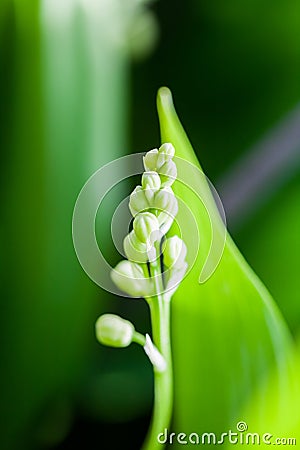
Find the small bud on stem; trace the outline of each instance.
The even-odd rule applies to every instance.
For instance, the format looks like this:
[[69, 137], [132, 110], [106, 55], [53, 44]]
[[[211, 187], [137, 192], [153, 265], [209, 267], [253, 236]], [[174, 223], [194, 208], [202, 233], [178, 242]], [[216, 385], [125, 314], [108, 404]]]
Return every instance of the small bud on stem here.
[[132, 323], [116, 315], [110, 314], [104, 314], [97, 319], [95, 326], [96, 332], [96, 336], [99, 342], [107, 346], [116, 347], [126, 347], [130, 345], [133, 339], [135, 329]]

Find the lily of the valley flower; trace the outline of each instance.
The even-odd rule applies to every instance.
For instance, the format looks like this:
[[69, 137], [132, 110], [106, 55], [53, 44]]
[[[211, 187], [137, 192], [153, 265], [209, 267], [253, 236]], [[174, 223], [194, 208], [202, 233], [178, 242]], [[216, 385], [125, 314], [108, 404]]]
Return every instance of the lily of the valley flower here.
[[131, 261], [144, 264], [148, 262], [154, 262], [157, 258], [156, 251], [153, 243], [146, 244], [140, 241], [137, 236], [133, 229], [125, 238], [123, 242], [124, 251], [127, 258]]
[[177, 235], [166, 239], [165, 246], [163, 254], [164, 260], [164, 265], [169, 268], [175, 267], [177, 268], [183, 265], [186, 256], [187, 250], [185, 245], [183, 241]]
[[111, 277], [116, 286], [122, 291], [133, 297], [145, 297], [153, 294], [153, 284], [151, 279], [145, 275], [145, 272], [140, 264], [125, 260], [123, 260], [113, 269], [111, 273]]
[[[162, 248], [159, 244], [162, 240], [163, 235], [167, 233], [171, 227], [178, 211], [178, 203], [171, 186], [177, 175], [176, 165], [173, 160], [175, 150], [171, 143], [165, 143], [158, 149], [149, 150], [143, 159], [145, 170], [142, 176], [142, 185], [135, 188], [130, 197], [129, 208], [134, 218], [133, 223], [133, 229], [125, 238], [123, 243], [125, 254], [129, 261], [121, 261], [112, 272], [112, 280], [121, 290], [134, 297], [142, 296], [147, 298], [155, 294], [155, 286], [158, 280], [151, 277], [147, 264], [156, 264], [156, 268], [163, 261], [165, 268], [161, 267], [162, 272], [166, 270], [164, 284], [168, 292], [174, 292], [185, 273], [187, 266], [185, 262], [186, 248], [180, 237], [175, 236], [166, 239]], [[163, 253], [161, 261], [159, 252], [161, 249]]]
[[135, 331], [133, 324], [129, 321], [124, 319], [117, 315], [111, 314], [104, 314], [97, 319], [95, 326], [96, 337], [99, 342], [104, 345], [117, 348], [124, 348], [129, 346], [133, 341], [143, 346], [144, 350], [156, 371], [163, 372], [166, 368], [166, 361], [153, 343], [149, 335], [144, 336]]
[[161, 185], [164, 186], [171, 186], [174, 182], [177, 176], [177, 169], [175, 163], [171, 160], [166, 162], [158, 169], [158, 170], [161, 180]]
[[134, 216], [140, 212], [144, 211], [150, 208], [150, 205], [145, 194], [145, 192], [142, 186], [137, 186], [131, 194], [130, 197], [129, 204], [129, 208], [132, 215], [133, 216]]
[[150, 204], [156, 192], [160, 189], [161, 185], [161, 179], [157, 172], [153, 171], [149, 172], [145, 172], [142, 177], [142, 187], [144, 191], [146, 197], [149, 203]]
[[116, 315], [110, 314], [104, 314], [97, 319], [95, 326], [96, 336], [99, 342], [105, 345], [113, 347], [127, 347], [132, 343], [135, 330], [132, 323]]
[[159, 231], [159, 222], [156, 216], [149, 212], [143, 212], [138, 214], [135, 218], [133, 222], [133, 228], [138, 238], [142, 243], [149, 244], [154, 242], [157, 234], [156, 232]]
[[[144, 297], [149, 303], [157, 302], [159, 297], [167, 305], [187, 270], [187, 265], [185, 261], [186, 253], [186, 246], [178, 236], [168, 238], [164, 237], [172, 225], [178, 210], [178, 203], [171, 186], [177, 177], [177, 169], [173, 159], [175, 152], [174, 147], [169, 143], [165, 143], [158, 149], [154, 149], [148, 152], [143, 159], [145, 170], [142, 176], [141, 185], [137, 186], [130, 196], [129, 207], [133, 218], [133, 230], [124, 238], [123, 245], [125, 254], [128, 259], [120, 262], [111, 272], [111, 277], [116, 286], [125, 293], [133, 297]], [[149, 335], [144, 336], [136, 332], [131, 323], [117, 316], [106, 314], [99, 318], [96, 324], [96, 332], [98, 340], [103, 344], [115, 347], [125, 347], [134, 341], [142, 345], [154, 368], [155, 372], [162, 373], [167, 370], [167, 362], [164, 356], [151, 340]], [[151, 320], [164, 320], [158, 312], [156, 318]], [[154, 311], [161, 311], [160, 303]], [[159, 340], [162, 346], [163, 340]], [[169, 357], [169, 366], [171, 362]]]
[[159, 150], [157, 149], [150, 150], [150, 151], [146, 153], [145, 157], [143, 159], [144, 167], [146, 171], [158, 171], [159, 173], [159, 170], [165, 163], [169, 161], [173, 158], [175, 154], [175, 150], [172, 144], [168, 143], [163, 143]]

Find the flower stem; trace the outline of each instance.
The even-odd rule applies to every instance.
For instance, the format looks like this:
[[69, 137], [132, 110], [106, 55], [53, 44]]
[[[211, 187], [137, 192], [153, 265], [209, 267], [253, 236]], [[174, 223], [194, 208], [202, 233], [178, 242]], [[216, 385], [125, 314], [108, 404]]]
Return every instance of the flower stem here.
[[152, 420], [148, 434], [141, 450], [154, 450], [163, 448], [162, 444], [158, 442], [158, 435], [163, 432], [165, 428], [169, 428], [172, 416], [173, 402], [173, 384], [172, 361], [170, 337], [170, 301], [163, 294], [161, 273], [158, 265], [151, 264], [151, 269], [152, 275], [155, 279], [157, 295], [148, 299], [150, 310], [152, 326], [153, 342], [165, 359], [167, 366], [164, 372], [159, 372], [154, 367], [154, 404]]
[[144, 346], [146, 342], [145, 336], [135, 331], [132, 338], [132, 341], [144, 347]]

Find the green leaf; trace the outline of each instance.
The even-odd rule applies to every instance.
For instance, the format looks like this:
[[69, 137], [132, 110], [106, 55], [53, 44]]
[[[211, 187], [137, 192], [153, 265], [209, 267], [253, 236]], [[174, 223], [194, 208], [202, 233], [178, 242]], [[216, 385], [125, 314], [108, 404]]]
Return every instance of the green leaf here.
[[239, 230], [237, 239], [243, 243], [243, 249], [250, 263], [254, 266], [256, 271], [270, 289], [286, 320], [294, 335], [300, 330], [300, 304], [299, 283], [300, 249], [300, 240], [296, 237], [300, 228], [300, 212], [299, 208], [300, 188], [300, 176], [293, 179], [288, 183], [249, 221]]
[[[248, 265], [228, 234], [221, 260], [217, 266], [217, 252], [209, 255], [209, 267], [218, 266], [213, 274], [203, 284], [198, 281], [210, 249], [212, 238], [221, 240], [225, 230], [222, 224], [212, 196], [208, 193], [208, 185], [200, 170], [200, 166], [175, 111], [170, 91], [166, 88], [160, 88], [157, 100], [162, 142], [170, 142], [175, 146], [177, 159], [178, 179], [189, 180], [186, 184], [176, 181], [174, 185], [175, 194], [191, 209], [194, 222], [188, 218], [183, 208], [179, 207], [177, 222], [190, 254], [198, 246], [195, 238], [195, 222], [199, 231], [200, 245], [195, 261], [174, 297], [172, 307], [173, 348], [175, 392], [174, 427], [175, 433], [208, 432], [222, 433], [230, 429], [236, 431], [236, 423], [243, 419], [254, 433], [254, 425], [262, 429], [265, 421], [269, 426], [267, 431], [276, 436], [276, 429], [272, 429], [272, 422], [275, 428], [280, 421], [270, 421], [270, 410], [266, 403], [270, 395], [265, 391], [268, 380], [272, 379], [273, 389], [280, 394], [273, 400], [272, 409], [274, 415], [280, 417], [288, 414], [288, 405], [279, 401], [283, 393], [289, 392], [289, 398], [293, 397], [293, 389], [298, 389], [296, 368], [291, 356], [294, 346], [290, 333], [279, 311], [267, 290]], [[195, 194], [195, 188], [204, 195], [205, 206]], [[250, 413], [254, 397], [256, 410], [255, 421]], [[213, 234], [212, 228], [218, 230]]]
[[[2, 204], [1, 209], [1, 311], [0, 338], [1, 344], [0, 375], [0, 447], [9, 450], [34, 447], [31, 441], [40, 439], [47, 446], [52, 424], [60, 422], [57, 439], [67, 432], [70, 422], [69, 413], [62, 414], [61, 399], [72, 409], [72, 396], [88, 364], [92, 348], [94, 319], [105, 300], [80, 267], [73, 247], [71, 229], [72, 214], [77, 195], [88, 177], [103, 164], [124, 154], [126, 146], [126, 112], [129, 56], [106, 35], [101, 25], [104, 21], [108, 31], [113, 17], [104, 17], [105, 9], [98, 4], [96, 13], [94, 2], [78, 2], [6, 0], [0, 7], [0, 57], [2, 64], [0, 72], [1, 89], [0, 100], [3, 120], [0, 125], [0, 134], [5, 140], [1, 157]], [[110, 206], [105, 208], [101, 220], [110, 232]], [[115, 10], [106, 2], [112, 15]], [[124, 27], [120, 15], [120, 30]]]

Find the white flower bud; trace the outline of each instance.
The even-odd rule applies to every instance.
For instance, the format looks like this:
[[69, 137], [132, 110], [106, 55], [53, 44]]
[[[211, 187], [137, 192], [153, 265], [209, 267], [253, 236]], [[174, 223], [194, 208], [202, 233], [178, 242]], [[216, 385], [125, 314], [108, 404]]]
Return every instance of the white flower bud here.
[[175, 154], [175, 150], [172, 144], [170, 143], [164, 143], [159, 149], [159, 151], [157, 161], [157, 167], [160, 168], [164, 163], [169, 161], [173, 158]]
[[178, 203], [176, 198], [171, 188], [165, 187], [157, 192], [154, 199], [153, 203], [153, 207], [159, 211], [158, 218], [160, 229], [162, 234], [166, 234], [169, 230], [171, 226], [178, 211]]
[[127, 258], [131, 261], [138, 263], [145, 263], [148, 261], [153, 262], [156, 258], [156, 252], [152, 243], [148, 245], [142, 242], [138, 239], [134, 230], [132, 230], [125, 238], [123, 244], [124, 250]]
[[113, 347], [127, 347], [132, 343], [135, 330], [132, 323], [116, 315], [110, 314], [104, 314], [97, 319], [95, 326], [96, 336], [98, 341], [102, 344]]
[[184, 262], [186, 255], [187, 250], [185, 245], [183, 241], [179, 237], [175, 235], [175, 236], [171, 237], [166, 240], [164, 249], [163, 254], [163, 260], [165, 265], [169, 268], [174, 267], [174, 266], [178, 267]]
[[149, 151], [148, 151], [144, 157], [143, 158], [144, 167], [146, 171], [156, 171], [158, 154], [158, 149], [154, 149]]
[[152, 198], [153, 198], [155, 193], [159, 190], [161, 185], [161, 181], [160, 177], [157, 172], [151, 171], [147, 172], [144, 172], [142, 176], [142, 186], [144, 190], [145, 196], [147, 198], [148, 202], [151, 202]]
[[159, 211], [167, 213], [173, 216], [174, 218], [178, 211], [178, 203], [174, 193], [171, 188], [167, 187], [164, 188], [159, 190], [155, 195], [152, 207], [158, 209]]
[[122, 260], [111, 272], [111, 276], [112, 280], [118, 288], [133, 297], [144, 297], [152, 294], [152, 284], [150, 279], [145, 276], [142, 268], [139, 264], [126, 260]]
[[140, 212], [145, 210], [149, 208], [149, 204], [147, 199], [145, 195], [145, 191], [143, 190], [141, 186], [137, 186], [131, 194], [130, 197], [129, 204], [129, 208], [132, 215], [134, 216]]
[[157, 348], [154, 345], [149, 335], [147, 333], [146, 335], [146, 342], [144, 346], [144, 350], [152, 364], [157, 372], [163, 372], [165, 371], [167, 366], [164, 358]]
[[148, 244], [155, 241], [156, 232], [159, 230], [159, 223], [157, 217], [153, 214], [149, 212], [142, 212], [136, 216], [133, 222], [133, 227], [137, 237], [142, 242]]
[[142, 185], [143, 189], [150, 189], [159, 190], [160, 188], [161, 183], [159, 175], [154, 171], [147, 171], [149, 172], [144, 172], [142, 176]]
[[158, 171], [161, 179], [161, 185], [164, 186], [171, 186], [174, 182], [177, 176], [177, 171], [176, 164], [171, 160], [166, 162], [160, 167]]

